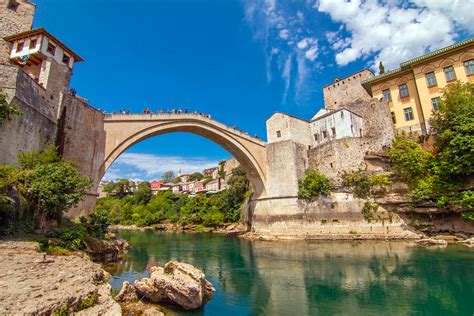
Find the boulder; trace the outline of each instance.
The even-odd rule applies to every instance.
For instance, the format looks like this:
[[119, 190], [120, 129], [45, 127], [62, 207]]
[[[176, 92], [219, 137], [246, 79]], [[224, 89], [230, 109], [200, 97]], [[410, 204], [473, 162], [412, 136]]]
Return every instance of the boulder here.
[[171, 261], [166, 264], [164, 268], [160, 267], [152, 267], [150, 271], [150, 277], [135, 281], [134, 285], [138, 293], [144, 296], [151, 301], [156, 303], [165, 302], [176, 304], [185, 309], [195, 309], [201, 306], [214, 295], [215, 290], [211, 283], [205, 279], [204, 273], [200, 270], [189, 264]]
[[113, 238], [109, 240], [101, 239], [90, 238], [86, 240], [86, 248], [85, 250], [94, 260], [99, 261], [106, 263], [117, 261], [120, 257], [123, 254], [130, 248], [129, 244], [127, 241], [117, 238]]
[[135, 302], [139, 300], [135, 287], [132, 285], [127, 281], [126, 280], [123, 284], [121, 289], [119, 293], [115, 298], [116, 301], [122, 303]]
[[474, 237], [471, 237], [471, 238], [460, 241], [459, 242], [459, 243], [469, 246], [474, 246]]
[[415, 242], [422, 245], [432, 245], [443, 246], [447, 246], [448, 242], [445, 240], [439, 239], [428, 238], [424, 239], [420, 239]]

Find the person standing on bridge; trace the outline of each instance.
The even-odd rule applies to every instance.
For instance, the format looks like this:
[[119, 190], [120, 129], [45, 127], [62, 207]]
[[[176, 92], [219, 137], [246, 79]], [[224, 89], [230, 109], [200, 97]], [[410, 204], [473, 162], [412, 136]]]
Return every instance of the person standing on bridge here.
[[188, 110], [185, 106], [184, 111], [184, 113], [187, 114], [188, 112]]

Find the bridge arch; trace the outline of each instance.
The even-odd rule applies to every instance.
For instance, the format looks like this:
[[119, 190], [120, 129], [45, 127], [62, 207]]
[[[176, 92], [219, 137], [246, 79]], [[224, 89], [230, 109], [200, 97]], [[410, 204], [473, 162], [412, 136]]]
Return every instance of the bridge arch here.
[[158, 135], [176, 132], [186, 132], [198, 135], [210, 140], [227, 150], [241, 165], [246, 172], [252, 185], [254, 193], [254, 198], [265, 197], [265, 160], [266, 156], [265, 143], [261, 140], [211, 119], [201, 115], [193, 114], [128, 114], [124, 115], [109, 115], [104, 119], [105, 141], [105, 158], [101, 170], [100, 179], [113, 162], [129, 147], [141, 141]]

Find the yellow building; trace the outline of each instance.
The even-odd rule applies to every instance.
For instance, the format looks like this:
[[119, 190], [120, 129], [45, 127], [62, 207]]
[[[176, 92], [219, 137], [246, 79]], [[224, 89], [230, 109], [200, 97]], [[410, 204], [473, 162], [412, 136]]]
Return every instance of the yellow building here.
[[442, 92], [441, 90], [449, 84], [458, 80], [462, 82], [474, 82], [474, 38], [469, 39], [401, 63], [399, 68], [365, 80], [362, 84], [369, 94], [375, 98], [384, 98], [388, 101], [392, 114], [392, 118], [396, 128], [402, 130], [426, 133], [429, 128], [429, 119], [434, 112], [438, 110], [438, 106]]

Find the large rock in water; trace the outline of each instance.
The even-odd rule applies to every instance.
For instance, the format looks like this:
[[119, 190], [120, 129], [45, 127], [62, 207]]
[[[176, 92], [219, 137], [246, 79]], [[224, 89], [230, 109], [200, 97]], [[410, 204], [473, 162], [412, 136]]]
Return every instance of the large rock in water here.
[[195, 309], [201, 306], [214, 295], [215, 290], [211, 283], [205, 279], [204, 273], [200, 270], [189, 264], [171, 261], [166, 264], [164, 268], [160, 267], [152, 267], [150, 277], [135, 281], [134, 285], [137, 292], [153, 302], [157, 303], [164, 302], [168, 302], [176, 304], [185, 309]]

